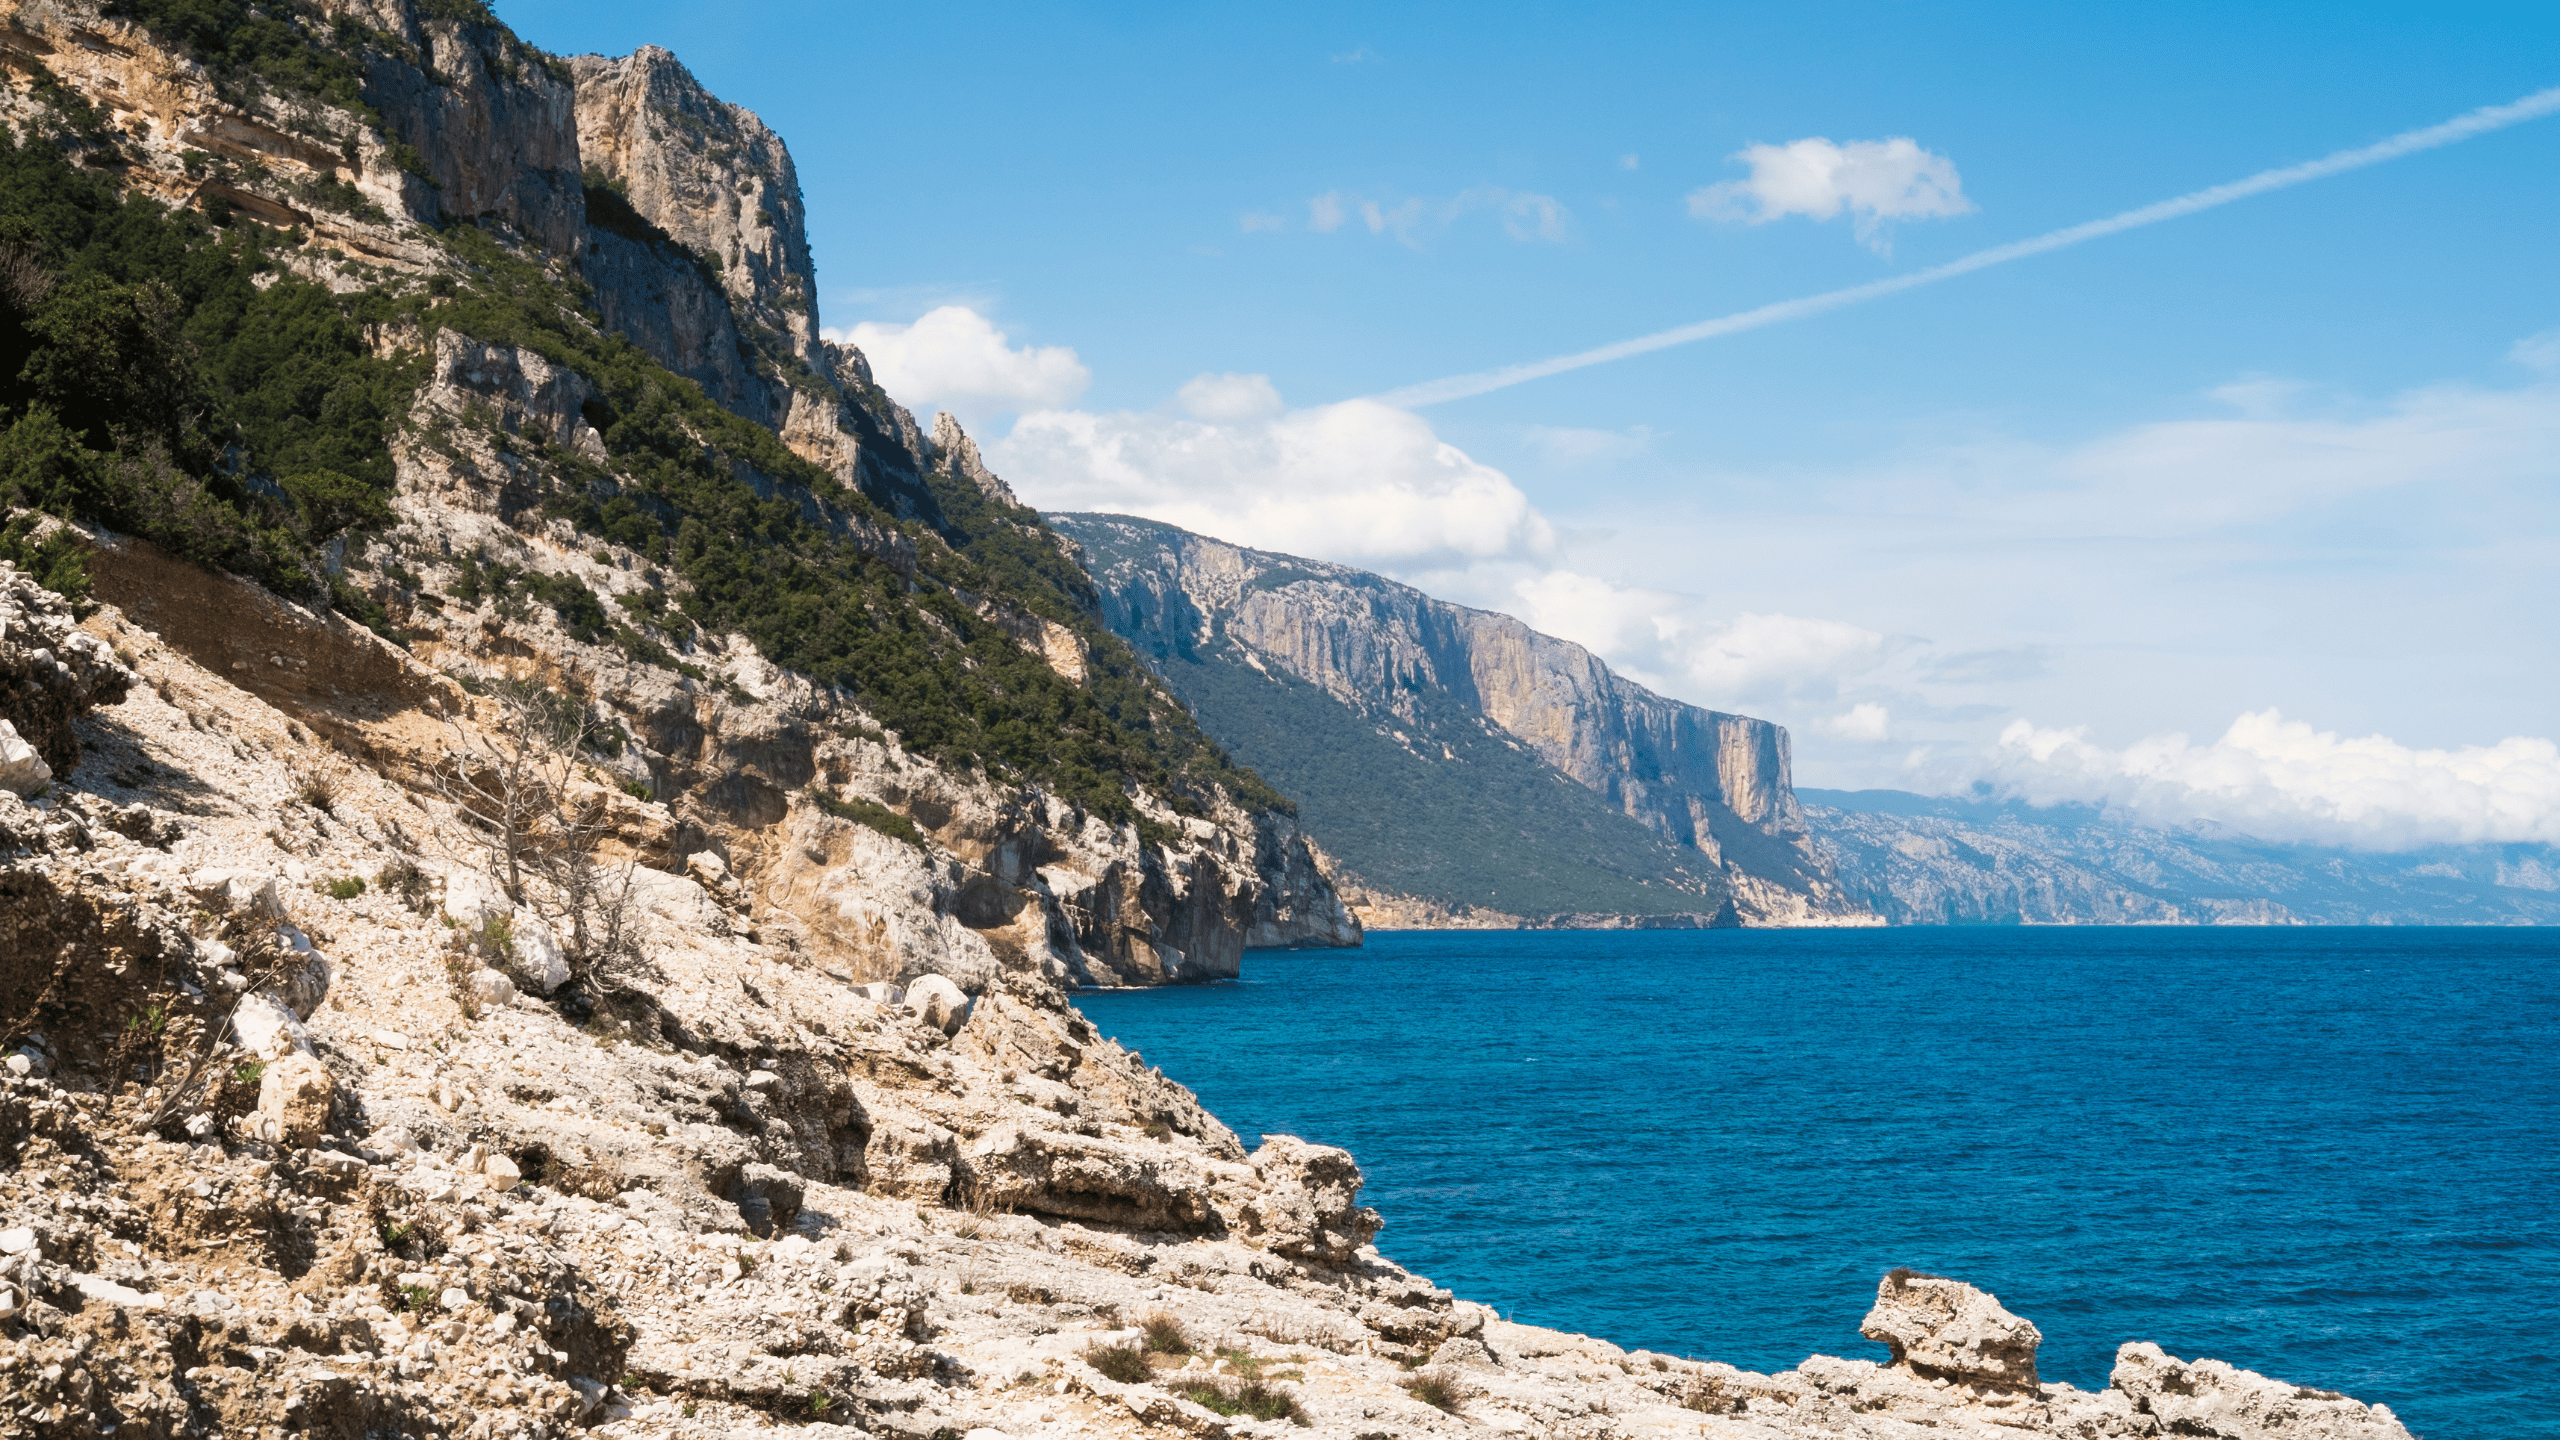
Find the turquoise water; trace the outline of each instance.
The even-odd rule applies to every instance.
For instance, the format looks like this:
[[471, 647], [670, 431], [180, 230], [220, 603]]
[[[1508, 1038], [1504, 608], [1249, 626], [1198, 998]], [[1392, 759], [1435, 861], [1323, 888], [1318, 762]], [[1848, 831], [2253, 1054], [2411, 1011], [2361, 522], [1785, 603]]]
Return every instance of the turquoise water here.
[[1358, 952], [1254, 953], [1240, 983], [1077, 997], [1095, 1023], [1191, 1087], [1246, 1138], [1280, 1131], [1351, 1149], [1388, 1224], [1378, 1244], [1401, 1263], [1519, 1320], [1769, 1371], [1816, 1353], [1883, 1358], [1855, 1329], [1884, 1270], [1906, 1264], [1978, 1283], [2042, 1328], [2044, 1377], [2102, 1387], [2118, 1342], [2138, 1339], [2391, 1405], [2424, 1440], [2560, 1435], [2560, 1347], [2548, 1319], [2560, 1295], [2560, 933], [2510, 930], [2172, 930], [2103, 929], [1385, 934]]

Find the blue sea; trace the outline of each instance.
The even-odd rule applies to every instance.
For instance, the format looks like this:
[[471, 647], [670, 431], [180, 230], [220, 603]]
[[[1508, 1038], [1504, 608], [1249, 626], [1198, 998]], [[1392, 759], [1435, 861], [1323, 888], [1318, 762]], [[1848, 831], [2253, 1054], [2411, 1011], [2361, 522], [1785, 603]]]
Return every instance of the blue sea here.
[[2390, 1405], [2425, 1440], [2560, 1435], [2560, 1225], [2560, 933], [2522, 929], [1910, 929], [1854, 931], [1389, 933], [1359, 951], [1251, 953], [1238, 983], [1076, 997], [1095, 1023], [1194, 1090], [1246, 1139], [1286, 1132], [1353, 1151], [1388, 1225], [1377, 1243], [1393, 1259], [1517, 1320], [1771, 1372], [1816, 1353], [1885, 1358], [1855, 1331], [1883, 1271], [1900, 1264], [1971, 1280], [2041, 1327], [2044, 1378], [2102, 1388], [2119, 1342], [2137, 1339]]

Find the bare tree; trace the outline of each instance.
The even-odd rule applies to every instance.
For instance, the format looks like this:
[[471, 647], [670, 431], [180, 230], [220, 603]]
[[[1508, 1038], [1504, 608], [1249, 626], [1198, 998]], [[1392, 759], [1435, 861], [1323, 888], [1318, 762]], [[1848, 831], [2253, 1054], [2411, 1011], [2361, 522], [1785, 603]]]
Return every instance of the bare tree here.
[[454, 738], [434, 773], [438, 790], [456, 809], [485, 869], [510, 902], [529, 908], [564, 935], [565, 951], [574, 970], [591, 981], [601, 979], [603, 964], [636, 948], [629, 914], [635, 866], [600, 864], [597, 851], [611, 830], [602, 788], [575, 784], [583, 753], [599, 730], [583, 702], [533, 681], [510, 681], [494, 686], [495, 723], [476, 728], [451, 715], [446, 719]]

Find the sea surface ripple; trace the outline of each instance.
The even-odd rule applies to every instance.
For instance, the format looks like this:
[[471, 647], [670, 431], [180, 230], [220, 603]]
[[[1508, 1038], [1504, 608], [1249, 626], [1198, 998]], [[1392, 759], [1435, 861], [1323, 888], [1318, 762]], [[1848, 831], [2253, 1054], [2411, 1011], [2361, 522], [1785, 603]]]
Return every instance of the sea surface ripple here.
[[1359, 951], [1249, 954], [1242, 982], [1076, 997], [1097, 1025], [1188, 1085], [1245, 1138], [1283, 1132], [1349, 1148], [1364, 1166], [1389, 1257], [1517, 1320], [1772, 1372], [1817, 1353], [1884, 1359], [1855, 1329], [1882, 1271], [1902, 1264], [1973, 1281], [2043, 1329], [2043, 1377], [2102, 1388], [2119, 1342], [2137, 1339], [2390, 1405], [2422, 1440], [2560, 1435], [2560, 1344], [2549, 1321], [2560, 1286], [2560, 935], [2527, 929], [1906, 929], [1855, 931], [1386, 933]]

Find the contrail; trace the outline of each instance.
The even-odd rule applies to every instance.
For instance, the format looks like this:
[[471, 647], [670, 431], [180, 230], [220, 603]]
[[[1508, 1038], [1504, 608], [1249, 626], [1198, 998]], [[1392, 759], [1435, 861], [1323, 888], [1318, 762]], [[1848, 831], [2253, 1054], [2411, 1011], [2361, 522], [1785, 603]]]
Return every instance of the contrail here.
[[2401, 156], [2451, 144], [2560, 111], [2560, 86], [2506, 104], [2484, 107], [2439, 124], [2406, 132], [2368, 146], [2344, 150], [2304, 164], [2267, 170], [2243, 179], [1983, 251], [1909, 274], [1778, 303], [1561, 356], [1417, 384], [1371, 397], [1385, 404], [1411, 408], [1487, 393], [1539, 378], [1698, 341], [1810, 316], [1936, 283], [1970, 273], [2394, 159]]

